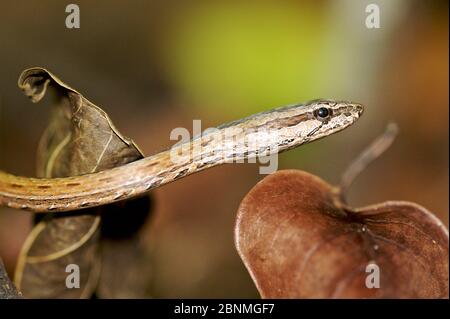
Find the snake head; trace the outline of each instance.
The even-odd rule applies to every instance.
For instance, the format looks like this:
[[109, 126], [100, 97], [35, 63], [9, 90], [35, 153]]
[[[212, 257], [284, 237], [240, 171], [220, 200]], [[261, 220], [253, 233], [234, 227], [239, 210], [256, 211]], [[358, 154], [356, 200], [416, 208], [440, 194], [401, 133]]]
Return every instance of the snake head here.
[[351, 125], [363, 114], [364, 108], [362, 104], [346, 101], [320, 100], [314, 100], [305, 105], [305, 111], [308, 115], [301, 133], [304, 137], [306, 131], [307, 142], [309, 142], [329, 135], [338, 132]]

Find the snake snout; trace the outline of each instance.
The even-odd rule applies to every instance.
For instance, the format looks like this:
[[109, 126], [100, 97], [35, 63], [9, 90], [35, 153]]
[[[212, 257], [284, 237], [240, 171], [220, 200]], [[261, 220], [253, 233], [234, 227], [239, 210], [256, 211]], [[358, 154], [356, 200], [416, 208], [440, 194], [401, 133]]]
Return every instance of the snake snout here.
[[355, 104], [354, 106], [356, 111], [358, 115], [359, 118], [363, 113], [364, 111], [364, 106], [360, 104]]

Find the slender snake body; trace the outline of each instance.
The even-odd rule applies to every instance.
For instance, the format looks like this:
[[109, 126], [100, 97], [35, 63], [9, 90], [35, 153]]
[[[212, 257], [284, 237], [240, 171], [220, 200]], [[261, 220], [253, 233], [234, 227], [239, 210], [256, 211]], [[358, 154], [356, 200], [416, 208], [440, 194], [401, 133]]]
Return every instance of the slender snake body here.
[[[244, 119], [220, 126], [215, 130], [192, 139], [188, 142], [178, 144], [170, 149], [128, 164], [108, 170], [90, 174], [63, 178], [43, 179], [16, 176], [0, 171], [0, 206], [4, 206], [37, 212], [52, 212], [67, 211], [103, 205], [141, 195], [150, 190], [202, 170], [232, 161], [240, 161], [261, 156], [268, 150], [278, 153], [330, 135], [351, 125], [359, 118], [363, 111], [362, 105], [350, 102], [323, 100], [316, 100], [302, 104], [297, 104], [253, 115]], [[173, 154], [187, 154], [179, 157], [177, 161], [173, 161]], [[231, 130], [238, 133], [230, 135], [225, 133]], [[263, 141], [260, 143], [250, 143], [251, 140]]]

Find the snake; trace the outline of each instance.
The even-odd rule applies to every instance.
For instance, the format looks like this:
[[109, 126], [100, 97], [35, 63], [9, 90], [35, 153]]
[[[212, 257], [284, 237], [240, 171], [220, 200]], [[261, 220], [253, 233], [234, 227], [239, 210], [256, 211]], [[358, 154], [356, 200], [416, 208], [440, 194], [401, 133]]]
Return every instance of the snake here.
[[84, 175], [58, 178], [35, 178], [18, 176], [0, 171], [0, 206], [3, 206], [40, 213], [71, 211], [104, 205], [144, 195], [151, 190], [192, 174], [223, 164], [243, 161], [280, 153], [310, 142], [329, 136], [350, 126], [362, 115], [364, 108], [362, 104], [348, 101], [339, 101], [324, 99], [320, 99], [294, 104], [255, 114], [217, 127], [185, 141], [181, 141], [167, 149], [155, 154], [118, 167]]

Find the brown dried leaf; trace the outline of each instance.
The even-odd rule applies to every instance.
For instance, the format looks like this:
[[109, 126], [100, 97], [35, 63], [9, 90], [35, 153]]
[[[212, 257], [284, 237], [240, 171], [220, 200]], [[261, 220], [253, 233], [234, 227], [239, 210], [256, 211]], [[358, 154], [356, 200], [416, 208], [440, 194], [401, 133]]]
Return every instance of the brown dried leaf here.
[[102, 232], [101, 249], [102, 261], [99, 284], [96, 291], [96, 296], [100, 298], [141, 298], [149, 296], [149, 286], [152, 276], [152, 272], [151, 263], [146, 249], [141, 242], [138, 233], [139, 229], [144, 225], [148, 217], [148, 213], [151, 209], [150, 202], [148, 197], [143, 197], [134, 200], [130, 200], [118, 203], [110, 206], [106, 214], [102, 214]]
[[[414, 203], [394, 201], [357, 209], [344, 208], [337, 195], [336, 189], [316, 176], [298, 170], [286, 170], [270, 175], [257, 184], [246, 196], [239, 207], [236, 228], [236, 246], [262, 297], [268, 298], [448, 298], [449, 291], [448, 232], [443, 224], [432, 214], [424, 208]], [[374, 262], [380, 269], [380, 288], [366, 288], [366, 279], [373, 271], [366, 272], [366, 266]]]
[[96, 294], [99, 297], [105, 299], [118, 298], [123, 299], [138, 298], [142, 298], [149, 295], [149, 285], [152, 273], [149, 267], [150, 261], [146, 259], [146, 252], [140, 243], [137, 237], [132, 240], [111, 240], [102, 242], [102, 253], [103, 259], [109, 262], [102, 264], [102, 268], [100, 278], [100, 282]]
[[18, 292], [16, 288], [9, 278], [4, 267], [4, 265], [2, 260], [0, 257], [0, 299], [15, 299], [23, 297], [21, 296], [20, 292]]
[[[40, 102], [50, 87], [54, 91], [52, 112], [49, 124], [41, 140], [38, 153], [38, 177], [62, 177], [96, 172], [125, 164], [143, 157], [136, 145], [124, 137], [117, 131], [106, 113], [45, 69], [39, 68], [31, 68], [23, 72], [19, 79], [19, 86], [34, 103]], [[15, 283], [26, 297], [39, 298], [85, 298], [91, 296], [98, 284], [101, 262], [99, 247], [101, 214], [106, 214], [116, 206], [112, 205], [103, 207], [57, 215], [47, 214], [43, 219], [37, 218], [38, 222], [25, 242], [19, 258], [15, 276]], [[68, 264], [79, 265], [81, 277], [80, 289], [68, 289], [65, 282], [68, 275], [65, 270]], [[133, 208], [148, 213], [148, 205]]]

